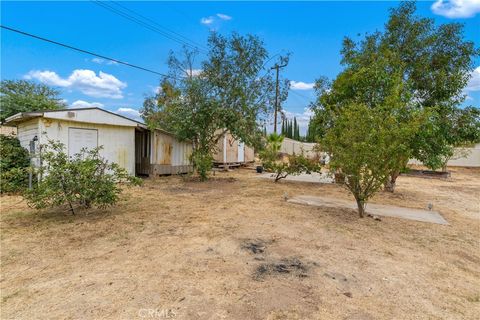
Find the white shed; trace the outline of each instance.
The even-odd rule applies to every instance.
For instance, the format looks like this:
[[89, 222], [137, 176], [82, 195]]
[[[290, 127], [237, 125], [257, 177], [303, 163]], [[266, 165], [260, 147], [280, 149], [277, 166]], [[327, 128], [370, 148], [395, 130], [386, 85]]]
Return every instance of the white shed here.
[[[79, 108], [19, 113], [6, 119], [6, 124], [17, 126], [17, 136], [22, 146], [29, 150], [32, 142], [38, 155], [39, 145], [47, 144], [49, 140], [59, 141], [64, 144], [69, 155], [77, 153], [83, 148], [94, 148], [102, 145], [101, 155], [109, 161], [114, 162], [124, 168], [131, 174], [164, 174], [185, 173], [191, 171], [189, 157], [191, 153], [191, 143], [179, 141], [171, 134], [162, 130], [148, 130], [145, 124], [99, 108]], [[34, 159], [34, 163], [38, 163], [38, 159]]]
[[23, 148], [30, 149], [30, 142], [34, 141], [37, 152], [39, 145], [47, 144], [49, 140], [59, 141], [64, 144], [69, 155], [77, 153], [83, 148], [93, 148], [99, 146], [104, 146], [100, 154], [109, 161], [117, 163], [131, 174], [135, 174], [135, 129], [142, 125], [138, 122], [105, 110], [97, 108], [81, 108], [77, 109], [69, 109], [33, 112], [18, 113], [6, 119], [7, 125], [17, 125], [17, 136]]
[[238, 140], [236, 140], [230, 132], [227, 132], [222, 135], [218, 141], [217, 145], [217, 149], [213, 156], [215, 165], [220, 166], [229, 166], [240, 165], [249, 163], [253, 163], [255, 161], [253, 148]]

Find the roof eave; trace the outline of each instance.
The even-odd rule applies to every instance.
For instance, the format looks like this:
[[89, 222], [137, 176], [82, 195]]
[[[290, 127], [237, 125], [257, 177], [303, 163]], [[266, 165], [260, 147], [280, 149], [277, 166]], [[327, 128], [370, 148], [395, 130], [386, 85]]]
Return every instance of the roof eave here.
[[43, 116], [43, 112], [28, 112], [24, 113], [18, 113], [7, 118], [5, 120], [3, 124], [5, 125], [12, 124], [29, 119]]

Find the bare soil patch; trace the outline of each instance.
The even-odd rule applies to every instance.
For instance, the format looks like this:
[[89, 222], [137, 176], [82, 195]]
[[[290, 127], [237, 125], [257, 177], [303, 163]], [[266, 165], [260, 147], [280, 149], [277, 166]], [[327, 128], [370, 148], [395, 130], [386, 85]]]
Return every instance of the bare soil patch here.
[[263, 280], [266, 276], [291, 274], [301, 278], [307, 277], [308, 270], [308, 266], [298, 258], [285, 258], [278, 261], [267, 263], [263, 263], [258, 266], [255, 271], [254, 278], [256, 280]]
[[395, 194], [381, 193], [372, 201], [382, 204], [424, 209], [429, 203], [445, 217], [449, 225], [428, 224], [386, 217], [379, 222], [369, 218], [359, 219], [355, 211], [347, 208], [321, 208], [286, 203], [284, 195], [311, 195], [353, 200], [346, 190], [336, 184], [278, 183], [258, 178], [253, 170], [236, 170], [232, 172], [217, 172], [213, 180], [204, 183], [175, 176], [145, 180], [144, 186], [127, 190], [119, 205], [104, 211], [84, 212], [72, 217], [66, 210], [33, 211], [17, 196], [1, 196], [1, 274], [1, 319], [145, 319], [145, 310], [156, 310], [156, 315], [173, 313], [176, 319], [477, 319], [480, 312], [480, 211], [480, 169], [453, 169], [449, 179], [443, 180], [400, 176]]

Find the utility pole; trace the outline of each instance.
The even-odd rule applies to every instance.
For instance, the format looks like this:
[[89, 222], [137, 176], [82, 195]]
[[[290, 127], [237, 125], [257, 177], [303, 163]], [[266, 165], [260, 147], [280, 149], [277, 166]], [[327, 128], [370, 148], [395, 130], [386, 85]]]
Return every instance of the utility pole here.
[[279, 107], [279, 69], [287, 66], [287, 63], [280, 65], [279, 64], [275, 64], [271, 69], [276, 69], [276, 91], [275, 100], [274, 119], [274, 132], [277, 133], [277, 115]]

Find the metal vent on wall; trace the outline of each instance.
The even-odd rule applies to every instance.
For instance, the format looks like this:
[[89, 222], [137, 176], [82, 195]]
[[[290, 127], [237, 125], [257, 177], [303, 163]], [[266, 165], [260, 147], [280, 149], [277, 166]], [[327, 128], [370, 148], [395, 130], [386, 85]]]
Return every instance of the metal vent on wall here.
[[75, 112], [71, 111], [69, 111], [68, 110], [67, 115], [69, 118], [74, 118], [75, 116]]

